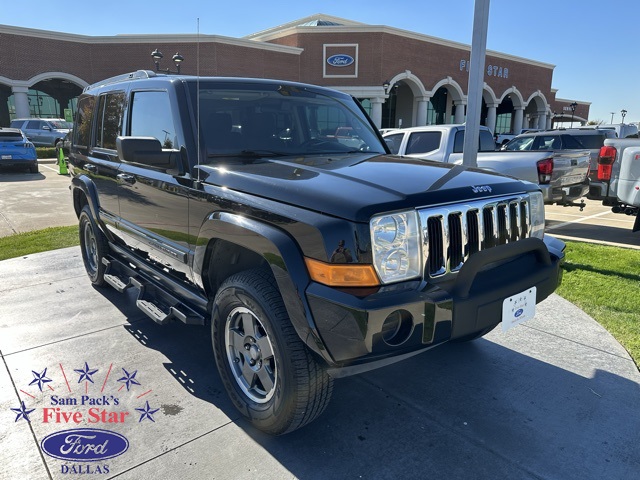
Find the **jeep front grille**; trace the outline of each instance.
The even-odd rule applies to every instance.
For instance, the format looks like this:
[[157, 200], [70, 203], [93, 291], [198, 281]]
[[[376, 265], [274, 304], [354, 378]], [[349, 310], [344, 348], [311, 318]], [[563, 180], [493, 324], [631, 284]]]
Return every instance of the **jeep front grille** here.
[[457, 204], [418, 210], [421, 226], [423, 257], [425, 261], [425, 277], [434, 278], [458, 271], [472, 254], [482, 250], [529, 237], [530, 231], [529, 227], [530, 217], [528, 195], [503, 197], [463, 204]]

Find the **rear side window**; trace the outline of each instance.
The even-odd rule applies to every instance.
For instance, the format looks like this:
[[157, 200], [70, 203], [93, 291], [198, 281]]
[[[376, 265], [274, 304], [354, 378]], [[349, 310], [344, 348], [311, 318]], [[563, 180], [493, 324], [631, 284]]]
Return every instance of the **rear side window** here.
[[596, 135], [582, 135], [576, 136], [576, 140], [579, 141], [583, 148], [591, 149], [595, 150], [596, 149], [600, 149], [603, 145], [605, 139], [605, 135], [601, 134]]
[[10, 127], [13, 128], [22, 128], [24, 121], [22, 120], [13, 120], [12, 122], [11, 120]]
[[[479, 140], [478, 151], [495, 151], [495, 141], [490, 132], [486, 130], [480, 130], [479, 135]], [[461, 130], [456, 133], [454, 140], [454, 146], [453, 153], [463, 153], [464, 141], [464, 130]]]
[[79, 99], [77, 110], [74, 133], [74, 145], [86, 149], [90, 145], [92, 122], [96, 98], [93, 96], [86, 96]]
[[140, 91], [133, 94], [131, 109], [130, 136], [154, 137], [159, 140], [163, 148], [168, 149], [175, 149], [178, 143], [168, 92], [164, 91]]
[[399, 152], [402, 140], [405, 134], [402, 133], [398, 134], [389, 135], [385, 136], [384, 139], [392, 154], [398, 154]]
[[23, 140], [22, 134], [21, 136], [20, 133], [14, 132], [1, 132], [0, 130], [0, 142], [19, 142]]
[[96, 141], [96, 146], [107, 149], [116, 150], [116, 137], [122, 133], [122, 124], [126, 98], [124, 92], [114, 92], [100, 96], [99, 101], [97, 122], [98, 124], [98, 131]]
[[[563, 144], [563, 148], [566, 149], [580, 149], [585, 148], [583, 144], [581, 142], [579, 138], [574, 138], [573, 136], [569, 135], [564, 135], [562, 138]], [[587, 138], [587, 136], [584, 137]]]
[[28, 121], [25, 128], [30, 130], [39, 129], [41, 128], [41, 124], [42, 122], [35, 120], [31, 120], [33, 121]]
[[410, 135], [406, 151], [407, 154], [414, 154], [430, 152], [439, 148], [441, 140], [442, 133], [438, 131], [434, 132], [417, 132]]
[[531, 136], [521, 136], [513, 139], [505, 146], [505, 150], [514, 151], [527, 151], [532, 149], [535, 137]]

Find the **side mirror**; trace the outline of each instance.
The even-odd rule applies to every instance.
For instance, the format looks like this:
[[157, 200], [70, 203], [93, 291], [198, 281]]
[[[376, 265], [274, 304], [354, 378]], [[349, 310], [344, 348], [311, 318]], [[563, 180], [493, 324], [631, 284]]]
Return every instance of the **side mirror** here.
[[44, 130], [51, 131], [51, 127], [47, 126], [49, 125], [45, 125], [41, 128]]
[[177, 168], [177, 157], [179, 152], [175, 150], [163, 150], [160, 141], [153, 137], [117, 137], [116, 142], [116, 147], [118, 155], [121, 161], [136, 163], [166, 170]]

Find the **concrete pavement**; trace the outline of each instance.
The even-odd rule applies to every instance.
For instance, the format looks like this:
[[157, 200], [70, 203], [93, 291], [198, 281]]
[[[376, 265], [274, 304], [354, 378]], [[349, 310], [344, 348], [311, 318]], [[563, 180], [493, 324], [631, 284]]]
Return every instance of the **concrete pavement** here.
[[[207, 329], [174, 324], [160, 327], [136, 309], [131, 294], [92, 288], [84, 271], [78, 247], [74, 247], [0, 262], [0, 464], [0, 478], [120, 478], [124, 479], [273, 478], [314, 478], [581, 479], [635, 479], [640, 469], [640, 374], [625, 350], [597, 323], [573, 305], [554, 295], [538, 306], [536, 318], [503, 334], [499, 328], [484, 338], [467, 344], [446, 345], [398, 364], [363, 375], [336, 381], [333, 400], [324, 415], [308, 426], [285, 437], [269, 437], [251, 428], [232, 408], [215, 369]], [[65, 462], [43, 453], [39, 446], [47, 435], [73, 428], [97, 428], [119, 433], [129, 441], [128, 449], [121, 455], [98, 463]], [[125, 422], [91, 422], [90, 409], [127, 413]], [[22, 400], [29, 414], [30, 422], [19, 416]], [[80, 423], [67, 422], [73, 412], [81, 415]], [[135, 371], [137, 383], [125, 384]], [[90, 406], [107, 398], [108, 406]], [[88, 474], [86, 467], [103, 472]], [[62, 414], [56, 423], [56, 407]]]

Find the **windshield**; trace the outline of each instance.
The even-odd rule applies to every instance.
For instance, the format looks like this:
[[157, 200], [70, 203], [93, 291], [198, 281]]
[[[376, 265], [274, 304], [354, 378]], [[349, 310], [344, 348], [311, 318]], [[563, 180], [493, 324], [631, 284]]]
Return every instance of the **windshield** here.
[[[337, 154], [351, 152], [385, 153], [384, 147], [370, 124], [356, 103], [350, 97], [341, 95], [332, 96], [320, 91], [299, 87], [274, 83], [210, 82], [200, 81], [200, 135], [211, 163], [220, 158], [237, 156], [247, 158], [272, 156]], [[195, 103], [195, 82], [190, 85], [192, 99]]]
[[49, 123], [56, 129], [71, 129], [73, 125], [71, 122], [64, 121], [60, 120], [49, 120]]

